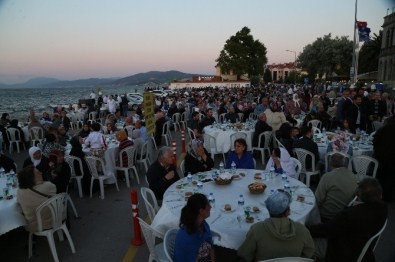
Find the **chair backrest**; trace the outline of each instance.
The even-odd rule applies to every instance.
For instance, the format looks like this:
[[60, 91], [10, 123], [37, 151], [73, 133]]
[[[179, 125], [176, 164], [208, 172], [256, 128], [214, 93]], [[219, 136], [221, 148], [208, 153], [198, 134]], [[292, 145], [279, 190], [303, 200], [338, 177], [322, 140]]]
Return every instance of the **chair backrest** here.
[[377, 239], [377, 240], [374, 245], [373, 250], [373, 252], [376, 247], [382, 233], [385, 229], [387, 224], [388, 219], [387, 219], [384, 224], [380, 231], [370, 238], [364, 246], [361, 252], [359, 257], [358, 258], [357, 262], [361, 262], [364, 257], [365, 254], [368, 249], [374, 240]]
[[281, 147], [284, 148], [285, 148], [285, 147], [273, 133], [273, 136], [276, 142], [278, 147], [281, 148]]
[[153, 228], [145, 222], [139, 217], [137, 217], [138, 220], [146, 242], [148, 248], [150, 253], [156, 262], [157, 260], [158, 262], [157, 257], [155, 250], [155, 242], [156, 238], [164, 239], [162, 238], [165, 236]]
[[185, 121], [186, 123], [188, 119], [187, 116], [187, 111], [184, 111], [181, 115], [180, 121]]
[[361, 180], [364, 176], [368, 175], [369, 169], [372, 165], [373, 170], [372, 177], [375, 178], [379, 164], [377, 160], [369, 156], [364, 155], [360, 155], [358, 156], [353, 156], [351, 159], [351, 166], [353, 171], [356, 171], [356, 176]]
[[348, 167], [351, 162], [351, 156], [347, 154], [342, 152], [332, 151], [333, 152], [328, 152], [325, 156], [325, 172], [327, 172], [331, 169], [329, 168], [330, 162], [331, 156], [337, 153], [338, 154], [342, 154], [345, 159], [345, 167]]
[[319, 129], [323, 128], [322, 127], [322, 122], [320, 120], [312, 119], [314, 120], [310, 120], [307, 124], [307, 126], [315, 127]]
[[294, 148], [293, 150], [294, 154], [299, 161], [300, 161], [302, 167], [299, 173], [303, 173], [307, 171], [306, 169], [307, 163], [307, 157], [309, 154], [311, 161], [312, 170], [314, 173], [315, 169], [315, 155], [311, 152], [307, 150], [300, 148]]
[[225, 121], [225, 117], [226, 113], [222, 113], [221, 115], [220, 113], [219, 119], [220, 123], [223, 123]]
[[99, 172], [98, 167], [99, 165], [104, 173], [105, 169], [104, 162], [101, 158], [93, 156], [86, 156], [85, 158], [89, 168], [92, 176], [96, 178], [100, 177], [99, 176]]
[[163, 124], [162, 135], [168, 135], [170, 130], [169, 127], [169, 121], [167, 121]]
[[256, 169], [256, 161], [253, 157], [254, 169]]
[[89, 113], [88, 118], [90, 120], [95, 120], [96, 118], [96, 113], [97, 112], [93, 111]]
[[156, 214], [159, 210], [159, 206], [156, 199], [154, 192], [150, 189], [146, 187], [141, 187], [141, 194], [145, 204], [146, 209], [151, 221], [152, 222]]
[[183, 159], [180, 164], [180, 168], [181, 174], [179, 174], [181, 179], [182, 177], [183, 179], [185, 172], [185, 159]]
[[[120, 167], [124, 167], [129, 168], [133, 167], [135, 164], [135, 152], [136, 152], [134, 147], [132, 146], [128, 146], [120, 151], [119, 154]], [[127, 164], [126, 166], [124, 162], [124, 158], [123, 157], [125, 153], [127, 156]]]
[[[15, 128], [9, 127], [6, 131], [9, 141], [21, 141], [21, 136], [19, 130]], [[19, 139], [16, 138], [18, 137]]]
[[126, 126], [124, 129], [127, 131], [128, 137], [132, 138], [132, 133], [134, 129], [135, 131], [135, 127], [133, 126]]
[[321, 131], [318, 127], [314, 127], [314, 125], [312, 128], [313, 134], [320, 134], [321, 132]]
[[180, 121], [181, 115], [180, 113], [174, 113], [172, 116], [172, 120], [174, 123], [178, 123]]
[[293, 157], [290, 157], [290, 159], [293, 163], [295, 167], [295, 170], [298, 175], [300, 175], [300, 174], [302, 170], [302, 166], [301, 162], [297, 159]]
[[222, 153], [223, 149], [222, 151], [217, 148], [216, 138], [215, 137], [210, 135], [206, 133], [204, 136], [205, 136], [205, 146], [206, 150], [210, 153], [216, 154], [221, 152]]
[[231, 146], [231, 150], [234, 150], [234, 143], [236, 139], [242, 138], [247, 141], [247, 134], [243, 132], [238, 132], [231, 134], [230, 139]]
[[187, 129], [189, 138], [190, 140], [195, 139], [196, 139], [196, 137], [194, 131], [190, 128], [188, 127]]
[[49, 208], [52, 219], [52, 228], [55, 229], [61, 226], [62, 225], [63, 217], [64, 212], [66, 212], [67, 204], [67, 197], [68, 197], [67, 193], [61, 193], [51, 197], [36, 208], [35, 212], [37, 223], [37, 227], [39, 232], [43, 231], [42, 218], [41, 213], [44, 209]]
[[313, 259], [298, 257], [285, 257], [281, 258], [277, 258], [260, 261], [263, 262], [275, 262], [279, 261], [288, 262], [311, 262], [315, 261]]
[[264, 138], [264, 144], [263, 148], [268, 148], [270, 147], [270, 143], [272, 138], [272, 132], [270, 131], [266, 131], [262, 133], [261, 133], [258, 138], [258, 143], [257, 147], [261, 147], [262, 142], [263, 136]]
[[257, 117], [252, 111], [249, 115], [249, 120], [256, 120], [257, 118]]
[[176, 236], [179, 229], [171, 229], [167, 231], [164, 237], [164, 246], [165, 254], [167, 258], [170, 262], [174, 261], [173, 260], [175, 245]]
[[40, 127], [31, 127], [29, 130], [31, 140], [40, 140], [44, 139], [44, 129]]
[[83, 176], [83, 171], [82, 160], [80, 158], [73, 156], [69, 155], [65, 155], [64, 158], [65, 162], [69, 165], [71, 172], [71, 177], [75, 177], [76, 175], [76, 174], [75, 170], [74, 165], [77, 160], [77, 164], [79, 165], [80, 170]]
[[239, 118], [239, 122], [243, 122], [244, 117], [244, 113], [238, 113]]

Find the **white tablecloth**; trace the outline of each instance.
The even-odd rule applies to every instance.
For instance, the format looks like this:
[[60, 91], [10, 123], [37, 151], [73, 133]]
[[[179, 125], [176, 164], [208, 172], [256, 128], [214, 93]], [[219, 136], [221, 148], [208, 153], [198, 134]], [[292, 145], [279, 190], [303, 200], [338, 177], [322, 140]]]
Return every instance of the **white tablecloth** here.
[[[0, 235], [4, 234], [11, 230], [27, 224], [25, 219], [22, 213], [22, 211], [16, 199], [17, 188], [11, 188], [9, 193], [13, 195], [13, 199], [7, 200], [4, 198], [0, 200]], [[0, 195], [3, 196], [3, 188], [6, 187], [6, 180], [3, 176], [0, 180], [0, 191], [1, 189]]]
[[[254, 174], [258, 172], [261, 174], [262, 170], [237, 170], [237, 173], [243, 172], [247, 175], [239, 180], [234, 180], [230, 185], [217, 185], [213, 182], [205, 183], [200, 192], [207, 195], [214, 192], [215, 200], [215, 205], [211, 210], [211, 216], [206, 220], [209, 224], [211, 229], [217, 232], [221, 235], [221, 240], [216, 240], [215, 244], [228, 248], [234, 249], [238, 249], [243, 242], [251, 224], [244, 222], [244, 208], [246, 206], [257, 206], [261, 211], [257, 213], [252, 213], [255, 223], [267, 219], [269, 215], [264, 203], [271, 190], [283, 188], [283, 181], [280, 174], [269, 181], [262, 181], [268, 186], [263, 194], [255, 195], [250, 193], [248, 189], [249, 184], [255, 182], [254, 178]], [[197, 187], [189, 184], [180, 190], [176, 189], [176, 185], [184, 183], [188, 183], [185, 178], [171, 185], [165, 193], [162, 206], [152, 223], [152, 227], [163, 233], [172, 228], [178, 228], [179, 220], [182, 207], [185, 205], [184, 194], [187, 191], [197, 192]], [[291, 205], [291, 219], [302, 223], [306, 221], [309, 214], [315, 205], [315, 198], [313, 192], [301, 182], [295, 179], [289, 178], [290, 186], [294, 188], [293, 199], [295, 200], [298, 194], [303, 194], [305, 197], [305, 204], [294, 200]], [[245, 201], [244, 206], [238, 206], [237, 202], [239, 194], [243, 194]], [[223, 208], [225, 204], [231, 204], [235, 210], [232, 212], [224, 212]], [[207, 178], [211, 178], [213, 171], [203, 173]], [[237, 216], [241, 216], [243, 220], [239, 225], [237, 220]]]
[[[236, 131], [231, 129], [227, 129], [225, 130], [209, 126], [204, 127], [204, 133], [212, 136], [216, 138], [216, 143], [217, 151], [220, 152], [225, 152], [225, 153], [229, 151], [231, 147], [231, 143], [230, 136], [235, 133], [238, 132]], [[246, 143], [247, 141], [247, 150], [250, 151], [252, 150], [252, 138], [254, 134], [254, 129], [249, 129], [248, 131], [246, 130], [238, 131], [240, 132], [245, 133], [247, 136]], [[204, 143], [205, 148], [210, 148], [210, 145], [207, 144], [209, 140], [204, 137], [205, 145]]]

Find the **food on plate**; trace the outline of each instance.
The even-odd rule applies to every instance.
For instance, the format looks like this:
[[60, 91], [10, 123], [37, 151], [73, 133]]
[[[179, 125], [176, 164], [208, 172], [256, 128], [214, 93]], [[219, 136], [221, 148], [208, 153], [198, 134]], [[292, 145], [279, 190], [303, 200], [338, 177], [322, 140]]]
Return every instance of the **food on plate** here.
[[195, 186], [196, 186], [198, 182], [194, 180], [193, 182], [192, 180], [192, 185]]
[[246, 223], [254, 223], [254, 217], [246, 217], [246, 221], [245, 219]]
[[305, 199], [304, 195], [298, 195], [297, 197], [297, 201], [299, 201], [303, 202]]
[[252, 194], [258, 194], [263, 193], [267, 186], [266, 185], [266, 184], [258, 182], [254, 182], [256, 183], [253, 183], [249, 185], [248, 186], [249, 189]]
[[244, 176], [247, 174], [243, 173], [238, 174], [242, 177], [246, 177]]
[[190, 198], [188, 197], [191, 197], [193, 193], [189, 191], [188, 191], [186, 192], [185, 193], [185, 199], [186, 201]]
[[254, 179], [261, 180], [262, 178], [261, 174], [260, 173], [256, 173], [254, 176]]
[[252, 208], [253, 212], [258, 212], [261, 210], [256, 206], [255, 206]]
[[239, 179], [242, 177], [239, 175], [234, 175], [233, 174], [232, 179]]
[[226, 211], [231, 211], [232, 210], [232, 206], [229, 204], [225, 204], [224, 209]]
[[183, 187], [180, 185], [176, 185], [176, 189], [181, 189]]

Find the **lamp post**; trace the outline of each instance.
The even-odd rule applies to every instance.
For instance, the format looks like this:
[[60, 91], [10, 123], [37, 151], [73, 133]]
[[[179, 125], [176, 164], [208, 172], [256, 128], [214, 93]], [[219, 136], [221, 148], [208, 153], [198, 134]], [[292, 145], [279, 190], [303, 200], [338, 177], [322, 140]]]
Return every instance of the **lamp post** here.
[[288, 50], [284, 50], [288, 52], [294, 53], [294, 65], [295, 67], [294, 72], [295, 70], [294, 75], [294, 83], [296, 86], [296, 77], [297, 79], [296, 70], [296, 51]]

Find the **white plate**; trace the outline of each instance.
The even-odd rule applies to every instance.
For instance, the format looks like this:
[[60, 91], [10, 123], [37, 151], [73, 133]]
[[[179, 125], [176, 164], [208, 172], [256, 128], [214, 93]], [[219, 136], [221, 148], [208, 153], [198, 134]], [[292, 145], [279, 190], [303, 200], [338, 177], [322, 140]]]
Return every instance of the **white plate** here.
[[236, 209], [233, 205], [231, 210], [225, 210], [224, 206], [223, 206], [219, 209], [222, 211], [226, 213], [231, 213], [235, 211]]
[[237, 174], [235, 175], [233, 175], [232, 178], [234, 180], [241, 180], [242, 178], [243, 177]]
[[365, 145], [361, 144], [360, 143], [359, 148], [364, 149], [369, 149], [372, 147], [369, 145]]

